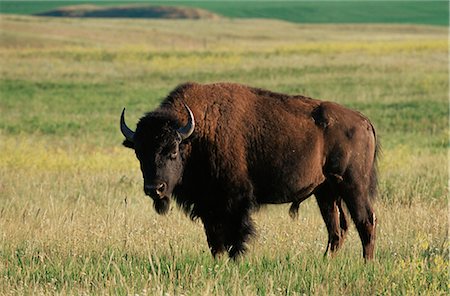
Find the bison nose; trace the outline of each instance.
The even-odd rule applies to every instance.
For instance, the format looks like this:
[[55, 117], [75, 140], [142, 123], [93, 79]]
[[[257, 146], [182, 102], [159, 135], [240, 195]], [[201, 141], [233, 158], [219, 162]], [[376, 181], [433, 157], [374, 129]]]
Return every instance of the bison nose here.
[[160, 198], [164, 197], [165, 192], [167, 187], [167, 184], [164, 182], [161, 183], [153, 185], [145, 185], [144, 187], [144, 191], [146, 195], [148, 195], [153, 198]]

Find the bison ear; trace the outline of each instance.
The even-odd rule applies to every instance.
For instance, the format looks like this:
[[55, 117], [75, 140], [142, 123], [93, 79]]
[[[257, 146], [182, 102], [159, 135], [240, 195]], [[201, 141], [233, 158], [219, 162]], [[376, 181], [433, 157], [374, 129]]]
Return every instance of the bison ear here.
[[126, 139], [127, 140], [124, 140], [122, 144], [124, 144], [122, 145], [128, 148], [134, 149], [134, 143]]

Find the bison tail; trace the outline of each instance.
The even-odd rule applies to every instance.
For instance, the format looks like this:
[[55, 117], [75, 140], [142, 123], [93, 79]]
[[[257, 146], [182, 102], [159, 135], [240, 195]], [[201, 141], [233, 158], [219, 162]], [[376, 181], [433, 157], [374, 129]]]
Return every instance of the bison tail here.
[[376, 198], [378, 191], [378, 158], [381, 152], [381, 145], [377, 136], [374, 128], [372, 124], [372, 126], [373, 132], [375, 140], [375, 149], [373, 162], [372, 167], [370, 174], [369, 187], [369, 195], [372, 200]]

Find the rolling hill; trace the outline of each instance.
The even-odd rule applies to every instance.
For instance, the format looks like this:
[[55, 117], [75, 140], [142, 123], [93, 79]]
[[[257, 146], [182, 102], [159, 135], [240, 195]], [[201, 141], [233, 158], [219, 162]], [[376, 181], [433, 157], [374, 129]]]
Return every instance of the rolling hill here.
[[218, 19], [220, 16], [207, 10], [191, 7], [167, 6], [145, 5], [126, 5], [104, 6], [86, 4], [84, 5], [78, 5], [66, 6], [48, 11], [35, 14], [41, 16], [64, 17], [90, 17], [99, 18], [103, 17], [110, 18], [152, 18], [175, 19]]
[[[229, 18], [263, 18], [278, 19], [298, 23], [390, 23], [413, 24], [422, 24], [448, 26], [449, 22], [449, 1], [418, 0], [420, 1], [292, 1], [244, 1], [236, 2], [212, 1], [152, 1], [151, 4], [202, 8]], [[95, 4], [101, 6], [106, 6], [137, 3], [141, 4], [144, 2], [119, 1], [4, 1], [0, 1], [0, 12], [7, 14], [37, 14], [65, 6], [83, 4]]]

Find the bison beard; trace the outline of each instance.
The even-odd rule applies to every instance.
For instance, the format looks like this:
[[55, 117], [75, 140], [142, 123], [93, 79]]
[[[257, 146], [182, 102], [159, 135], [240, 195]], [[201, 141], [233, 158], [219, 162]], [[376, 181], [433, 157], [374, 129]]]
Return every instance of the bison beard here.
[[169, 209], [170, 203], [170, 201], [168, 197], [162, 197], [164, 198], [154, 200], [154, 207], [157, 213], [161, 215], [167, 214]]

